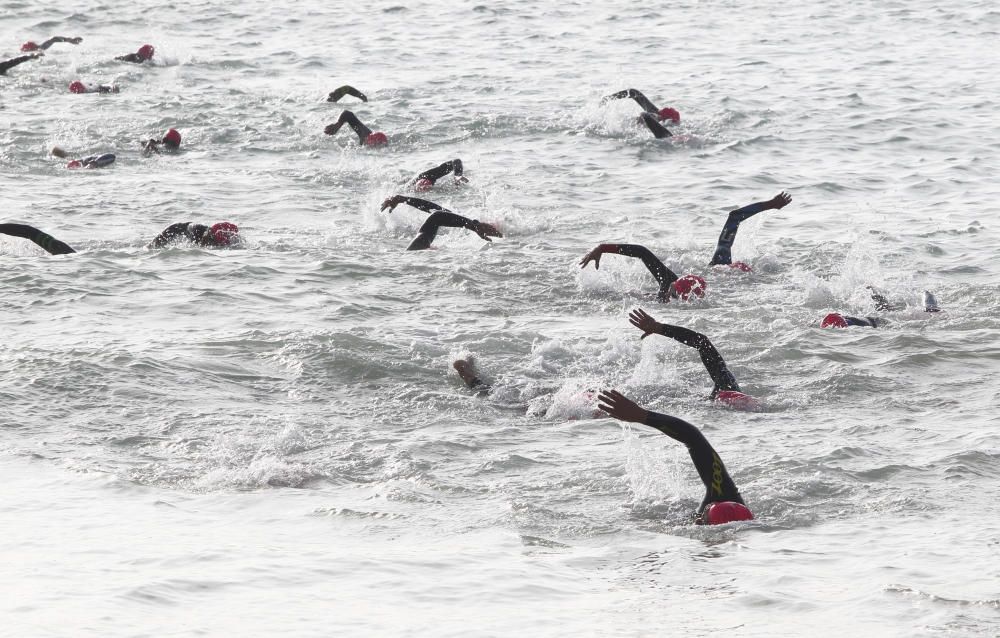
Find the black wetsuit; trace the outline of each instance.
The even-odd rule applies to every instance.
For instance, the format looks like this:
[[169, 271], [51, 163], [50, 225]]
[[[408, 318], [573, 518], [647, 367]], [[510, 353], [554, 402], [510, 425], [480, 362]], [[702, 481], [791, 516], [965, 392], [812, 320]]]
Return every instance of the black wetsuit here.
[[716, 250], [709, 265], [726, 265], [732, 263], [731, 252], [740, 223], [761, 212], [771, 209], [770, 202], [757, 202], [730, 212], [719, 238]]
[[432, 184], [448, 174], [453, 172], [456, 178], [462, 177], [464, 168], [461, 159], [456, 159], [445, 162], [436, 167], [423, 172], [417, 176], [415, 181], [426, 180], [430, 181]]
[[83, 38], [73, 37], [53, 36], [41, 44], [37, 47], [42, 50], [46, 50], [56, 43], [67, 43], [78, 44]]
[[641, 245], [627, 244], [613, 244], [617, 248], [612, 252], [626, 256], [641, 259], [660, 286], [658, 298], [662, 301], [670, 298], [670, 286], [680, 278], [672, 271], [648, 249]]
[[324, 132], [329, 135], [335, 135], [344, 124], [348, 124], [359, 137], [359, 142], [364, 145], [373, 131], [367, 127], [349, 110], [346, 110], [341, 113], [337, 122], [326, 127]]
[[30, 55], [21, 56], [0, 62], [0, 75], [5, 75], [8, 70], [20, 64], [39, 57], [39, 54], [28, 54]]
[[137, 53], [131, 53], [113, 58], [118, 61], [123, 61], [133, 63], [138, 63], [140, 64], [148, 60]]
[[424, 212], [431, 214], [420, 228], [417, 236], [408, 247], [407, 251], [428, 249], [435, 238], [439, 227], [461, 227], [475, 231], [479, 222], [454, 213], [433, 202], [418, 198], [401, 196], [399, 199], [400, 203], [405, 203]]
[[31, 226], [20, 224], [15, 224], [7, 223], [5, 224], [0, 224], [0, 234], [4, 234], [30, 240], [51, 254], [55, 255], [76, 253], [75, 250], [63, 242]]
[[220, 244], [209, 231], [209, 226], [188, 222], [174, 223], [168, 227], [149, 243], [148, 248], [162, 248], [178, 240], [183, 239], [202, 246], [211, 247], [223, 247], [229, 244]]
[[684, 444], [688, 449], [690, 456], [701, 479], [706, 488], [706, 494], [698, 510], [699, 516], [708, 505], [715, 502], [730, 501], [745, 505], [743, 500], [734, 482], [728, 473], [720, 457], [701, 432], [694, 426], [680, 419], [667, 415], [649, 411], [645, 424]]
[[647, 98], [640, 91], [630, 88], [610, 95], [603, 98], [602, 102], [612, 99], [617, 99], [630, 98], [636, 101], [645, 112], [639, 118], [658, 139], [670, 137], [671, 133], [661, 123], [659, 117], [659, 109]]
[[874, 317], [869, 317], [861, 318], [844, 315], [840, 315], [846, 322], [850, 326], [869, 327], [876, 328], [884, 324], [884, 320]]
[[359, 99], [363, 102], [367, 102], [368, 98], [354, 87], [348, 85], [344, 85], [336, 89], [329, 94], [327, 101], [330, 102], [337, 102], [346, 95], [350, 95]]
[[698, 349], [702, 361], [714, 383], [710, 398], [715, 399], [720, 391], [741, 391], [739, 386], [734, 376], [729, 370], [723, 358], [708, 338], [704, 335], [682, 327], [664, 324], [660, 324], [661, 328], [659, 333], [683, 344]]

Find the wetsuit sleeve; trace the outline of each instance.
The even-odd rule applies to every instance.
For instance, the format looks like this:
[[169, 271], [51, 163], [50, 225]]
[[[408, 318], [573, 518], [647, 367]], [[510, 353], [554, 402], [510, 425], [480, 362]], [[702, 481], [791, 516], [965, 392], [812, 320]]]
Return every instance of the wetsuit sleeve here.
[[699, 509], [699, 515], [711, 502], [730, 501], [745, 504], [734, 482], [728, 473], [720, 457], [701, 432], [694, 426], [680, 419], [667, 415], [650, 411], [645, 424], [656, 429], [687, 447], [693, 463], [706, 489], [706, 495]]
[[76, 253], [76, 251], [66, 244], [35, 228], [27, 225], [19, 224], [0, 224], [0, 233], [30, 240], [51, 254], [55, 255]]
[[55, 36], [50, 38], [41, 44], [39, 48], [43, 50], [46, 50], [54, 44], [57, 43], [62, 43], [69, 42], [67, 43], [77, 44], [82, 39], [78, 38], [69, 38], [61, 36]]
[[128, 62], [135, 63], [140, 63], [144, 62], [144, 58], [140, 57], [137, 53], [132, 53], [125, 55], [116, 57], [115, 60]]
[[642, 121], [657, 139], [671, 137], [672, 135], [659, 121], [656, 115], [646, 112], [639, 117]]
[[433, 202], [419, 198], [413, 197], [404, 197], [401, 198], [401, 202], [428, 213], [443, 212], [450, 212], [449, 210]]
[[731, 251], [740, 223], [762, 211], [770, 209], [769, 202], [756, 202], [729, 213], [718, 241], [716, 250], [709, 265], [725, 265], [731, 263]]
[[612, 99], [619, 99], [630, 98], [636, 101], [644, 111], [651, 113], [657, 113], [658, 109], [644, 94], [634, 88], [630, 88], [610, 95], [602, 99], [602, 103]]
[[902, 309], [902, 306], [891, 303], [885, 296], [870, 288], [871, 297], [875, 304], [875, 309], [880, 312], [887, 311], [897, 311]]
[[841, 315], [849, 326], [866, 327], [876, 328], [883, 324], [884, 321], [874, 317], [859, 318], [851, 316]]
[[179, 238], [184, 238], [193, 241], [197, 239], [191, 231], [191, 222], [182, 222], [170, 225], [148, 244], [147, 248], [161, 248], [169, 244]]
[[418, 235], [406, 249], [410, 251], [428, 249], [435, 238], [439, 227], [461, 227], [473, 230], [478, 222], [454, 213], [439, 209], [431, 214], [420, 228]]
[[462, 176], [464, 168], [461, 159], [456, 159], [443, 163], [436, 167], [428, 170], [418, 175], [416, 180], [426, 179], [433, 183], [450, 173], [454, 173], [456, 177]]
[[642, 260], [644, 264], [660, 285], [661, 293], [665, 293], [673, 282], [677, 281], [678, 276], [672, 271], [648, 249], [641, 245], [623, 244], [617, 244], [612, 252], [630, 257], [638, 258]]
[[337, 102], [346, 95], [350, 95], [359, 99], [363, 102], [367, 102], [368, 99], [365, 95], [355, 88], [349, 85], [346, 85], [339, 87], [330, 93], [327, 102]]
[[734, 376], [729, 370], [723, 358], [708, 338], [703, 334], [681, 327], [664, 324], [660, 324], [661, 328], [660, 334], [673, 339], [687, 346], [697, 348], [702, 361], [715, 385], [711, 395], [713, 399], [718, 392], [726, 390], [741, 391]]
[[372, 131], [362, 123], [351, 111], [345, 110], [341, 114], [338, 120], [338, 124], [342, 125], [346, 123], [351, 127], [354, 132], [358, 135], [360, 143], [364, 144], [368, 136], [372, 134]]
[[7, 70], [25, 62], [34, 59], [39, 56], [31, 53], [30, 55], [20, 56], [0, 63], [0, 75], [5, 74]]

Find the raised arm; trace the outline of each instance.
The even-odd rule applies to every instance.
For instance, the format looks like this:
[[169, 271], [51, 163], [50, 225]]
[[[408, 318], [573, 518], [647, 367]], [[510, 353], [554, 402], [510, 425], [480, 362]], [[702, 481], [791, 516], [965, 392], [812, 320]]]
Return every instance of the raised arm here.
[[659, 334], [673, 339], [683, 344], [697, 349], [701, 359], [714, 384], [711, 396], [713, 398], [721, 391], [740, 391], [739, 385], [730, 371], [721, 355], [705, 335], [682, 327], [660, 323], [642, 309], [636, 309], [630, 313], [629, 319], [631, 324], [643, 331], [643, 339], [651, 334]]
[[467, 182], [468, 180], [463, 176], [464, 168], [461, 159], [456, 159], [445, 162], [433, 168], [421, 173], [415, 178], [415, 182], [426, 180], [432, 184], [446, 175], [450, 173], [454, 173], [456, 181], [460, 181]]
[[344, 124], [348, 124], [359, 137], [359, 142], [364, 145], [369, 136], [372, 135], [372, 130], [365, 126], [356, 116], [353, 112], [346, 110], [339, 115], [338, 121], [325, 127], [324, 132], [328, 135], [335, 135]]
[[192, 236], [189, 230], [190, 222], [183, 222], [170, 225], [148, 244], [146, 248], [162, 248], [171, 243], [179, 238], [192, 239]]
[[614, 99], [621, 99], [630, 98], [636, 101], [644, 111], [655, 114], [659, 111], [656, 106], [641, 92], [634, 88], [630, 88], [607, 96], [602, 99], [602, 104]]
[[396, 195], [387, 199], [382, 204], [381, 209], [384, 213], [387, 209], [391, 214], [397, 205], [404, 203], [427, 213], [442, 212], [450, 212], [449, 210], [431, 201], [418, 198], [401, 195]]
[[658, 118], [655, 114], [648, 113], [644, 113], [639, 117], [655, 137], [656, 139], [661, 139], [673, 136], [668, 129], [661, 124]]
[[0, 63], [0, 75], [5, 74], [10, 69], [18, 65], [33, 59], [34, 59], [44, 56], [40, 53], [34, 53], [28, 55], [20, 56]]
[[593, 260], [595, 269], [599, 269], [600, 256], [607, 253], [617, 254], [641, 259], [647, 268], [659, 284], [661, 295], [669, 294], [670, 285], [679, 279], [677, 275], [663, 264], [651, 251], [641, 245], [625, 244], [600, 244], [583, 258], [579, 264], [584, 267]]
[[693, 463], [706, 489], [706, 495], [699, 509], [699, 515], [711, 502], [731, 501], [743, 504], [743, 500], [734, 482], [728, 473], [721, 459], [701, 432], [694, 426], [680, 419], [664, 414], [646, 410], [615, 390], [604, 390], [599, 396], [599, 408], [613, 417], [621, 420], [641, 423], [656, 429], [687, 447]]
[[470, 219], [448, 211], [438, 210], [430, 215], [419, 230], [418, 236], [412, 241], [406, 250], [421, 250], [428, 249], [435, 238], [439, 227], [462, 227], [473, 231], [486, 241], [491, 242], [491, 237], [502, 237], [502, 235], [495, 227], [490, 224]]
[[39, 48], [45, 51], [55, 43], [64, 43], [79, 44], [83, 39], [79, 37], [72, 37], [54, 36], [42, 43]]
[[902, 310], [905, 306], [891, 303], [885, 296], [878, 292], [871, 286], [865, 286], [870, 291], [871, 297], [875, 304], [876, 311], [895, 311]]
[[327, 100], [329, 102], [337, 102], [346, 95], [350, 95], [359, 99], [363, 102], [367, 102], [368, 99], [365, 95], [355, 88], [349, 85], [345, 85], [339, 87], [330, 93]]
[[780, 209], [789, 204], [792, 200], [791, 196], [786, 192], [782, 192], [770, 200], [754, 203], [729, 213], [718, 241], [716, 250], [709, 265], [724, 265], [732, 263], [731, 251], [740, 223], [761, 212], [772, 209]]
[[0, 234], [4, 234], [27, 239], [33, 242], [49, 253], [55, 255], [76, 253], [76, 251], [63, 242], [58, 240], [34, 227], [21, 224], [9, 224], [0, 224]]

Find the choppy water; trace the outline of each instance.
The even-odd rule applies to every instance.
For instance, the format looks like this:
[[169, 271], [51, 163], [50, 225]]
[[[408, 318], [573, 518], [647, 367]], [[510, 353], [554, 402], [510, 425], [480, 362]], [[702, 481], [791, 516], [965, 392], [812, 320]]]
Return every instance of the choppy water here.
[[[21, 42], [57, 34], [84, 37], [0, 76], [0, 166], [6, 221], [30, 222], [77, 248], [75, 256], [51, 257], [21, 239], [0, 238], [0, 482], [3, 631], [15, 635], [712, 635], [1000, 635], [1000, 447], [996, 375], [1000, 353], [996, 44], [1000, 13], [993, 3], [586, 3], [376, 3], [362, 11], [313, 2], [36, 3], [0, 1], [0, 57], [14, 57]], [[580, 390], [610, 386], [705, 429], [759, 518], [752, 524], [700, 529], [687, 523], [703, 492], [685, 452], [661, 434], [593, 416]], [[404, 252], [425, 215], [403, 205], [386, 217], [377, 206], [418, 172], [455, 156], [465, 160], [469, 186], [440, 186], [427, 197], [470, 217], [498, 223], [506, 236], [489, 246], [470, 233], [444, 231], [431, 252]], [[626, 316], [633, 307], [710, 335], [747, 391], [767, 401], [763, 414], [733, 413], [705, 402], [710, 383], [695, 353], [663, 338], [641, 341]], [[579, 258], [600, 241], [643, 242], [677, 271], [705, 275], [710, 295], [694, 304], [656, 304], [653, 279], [633, 260], [606, 256], [599, 271], [578, 269]], [[143, 248], [172, 221], [238, 222], [249, 239], [245, 251]], [[705, 267], [727, 211], [784, 190], [795, 202], [743, 224], [733, 255], [756, 266], [748, 275]], [[632, 85], [682, 113], [677, 139], [661, 143], [634, 125], [634, 103], [599, 104], [601, 96]], [[385, 150], [359, 149], [352, 134], [321, 135], [342, 107], [323, 100], [343, 82], [367, 92], [369, 104], [343, 103], [392, 140]], [[827, 311], [872, 314], [866, 284], [908, 304], [884, 330], [822, 331], [816, 325]], [[449, 367], [454, 357], [470, 353], [498, 390], [489, 399], [472, 396]], [[82, 155], [116, 152], [114, 168], [69, 172], [46, 152], [55, 144]], [[142, 158], [138, 143], [171, 127], [184, 133], [183, 153]], [[148, 41], [157, 46], [157, 64], [137, 68], [109, 60]], [[64, 88], [74, 79], [121, 84], [119, 96], [71, 95]], [[947, 312], [928, 316], [918, 302], [931, 289]]]

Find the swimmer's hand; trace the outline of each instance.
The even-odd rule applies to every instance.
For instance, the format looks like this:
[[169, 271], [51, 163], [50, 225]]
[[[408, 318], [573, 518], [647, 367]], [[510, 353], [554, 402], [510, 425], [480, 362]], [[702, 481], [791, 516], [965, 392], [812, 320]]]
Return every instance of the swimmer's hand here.
[[389, 213], [393, 212], [394, 208], [405, 200], [405, 197], [401, 195], [396, 195], [383, 201], [380, 211], [385, 212], [387, 208]]
[[645, 423], [648, 417], [648, 411], [642, 408], [616, 390], [604, 390], [600, 392], [598, 408], [614, 418], [628, 422]]
[[590, 262], [594, 262], [595, 269], [599, 269], [600, 258], [604, 253], [609, 251], [610, 244], [601, 244], [591, 251], [579, 262], [582, 268], [585, 268]]
[[640, 308], [630, 312], [629, 319], [631, 324], [643, 331], [642, 339], [644, 339], [652, 334], [662, 334], [663, 325], [655, 320], [653, 317]]
[[504, 236], [500, 232], [494, 225], [487, 223], [478, 221], [474, 221], [471, 229], [479, 235], [483, 239], [488, 242], [492, 242], [491, 237], [497, 237], [501, 238]]
[[469, 182], [469, 181], [464, 175], [462, 176], [456, 176], [455, 178], [455, 182], [465, 184]]
[[780, 209], [789, 204], [792, 200], [791, 196], [786, 192], [781, 192], [771, 200], [768, 203], [771, 209]]
[[61, 158], [66, 158], [68, 154], [61, 147], [55, 146], [50, 151], [51, 155]]
[[75, 45], [80, 43], [81, 41], [82, 43], [82, 37], [71, 37], [63, 39], [65, 42], [70, 43]]

